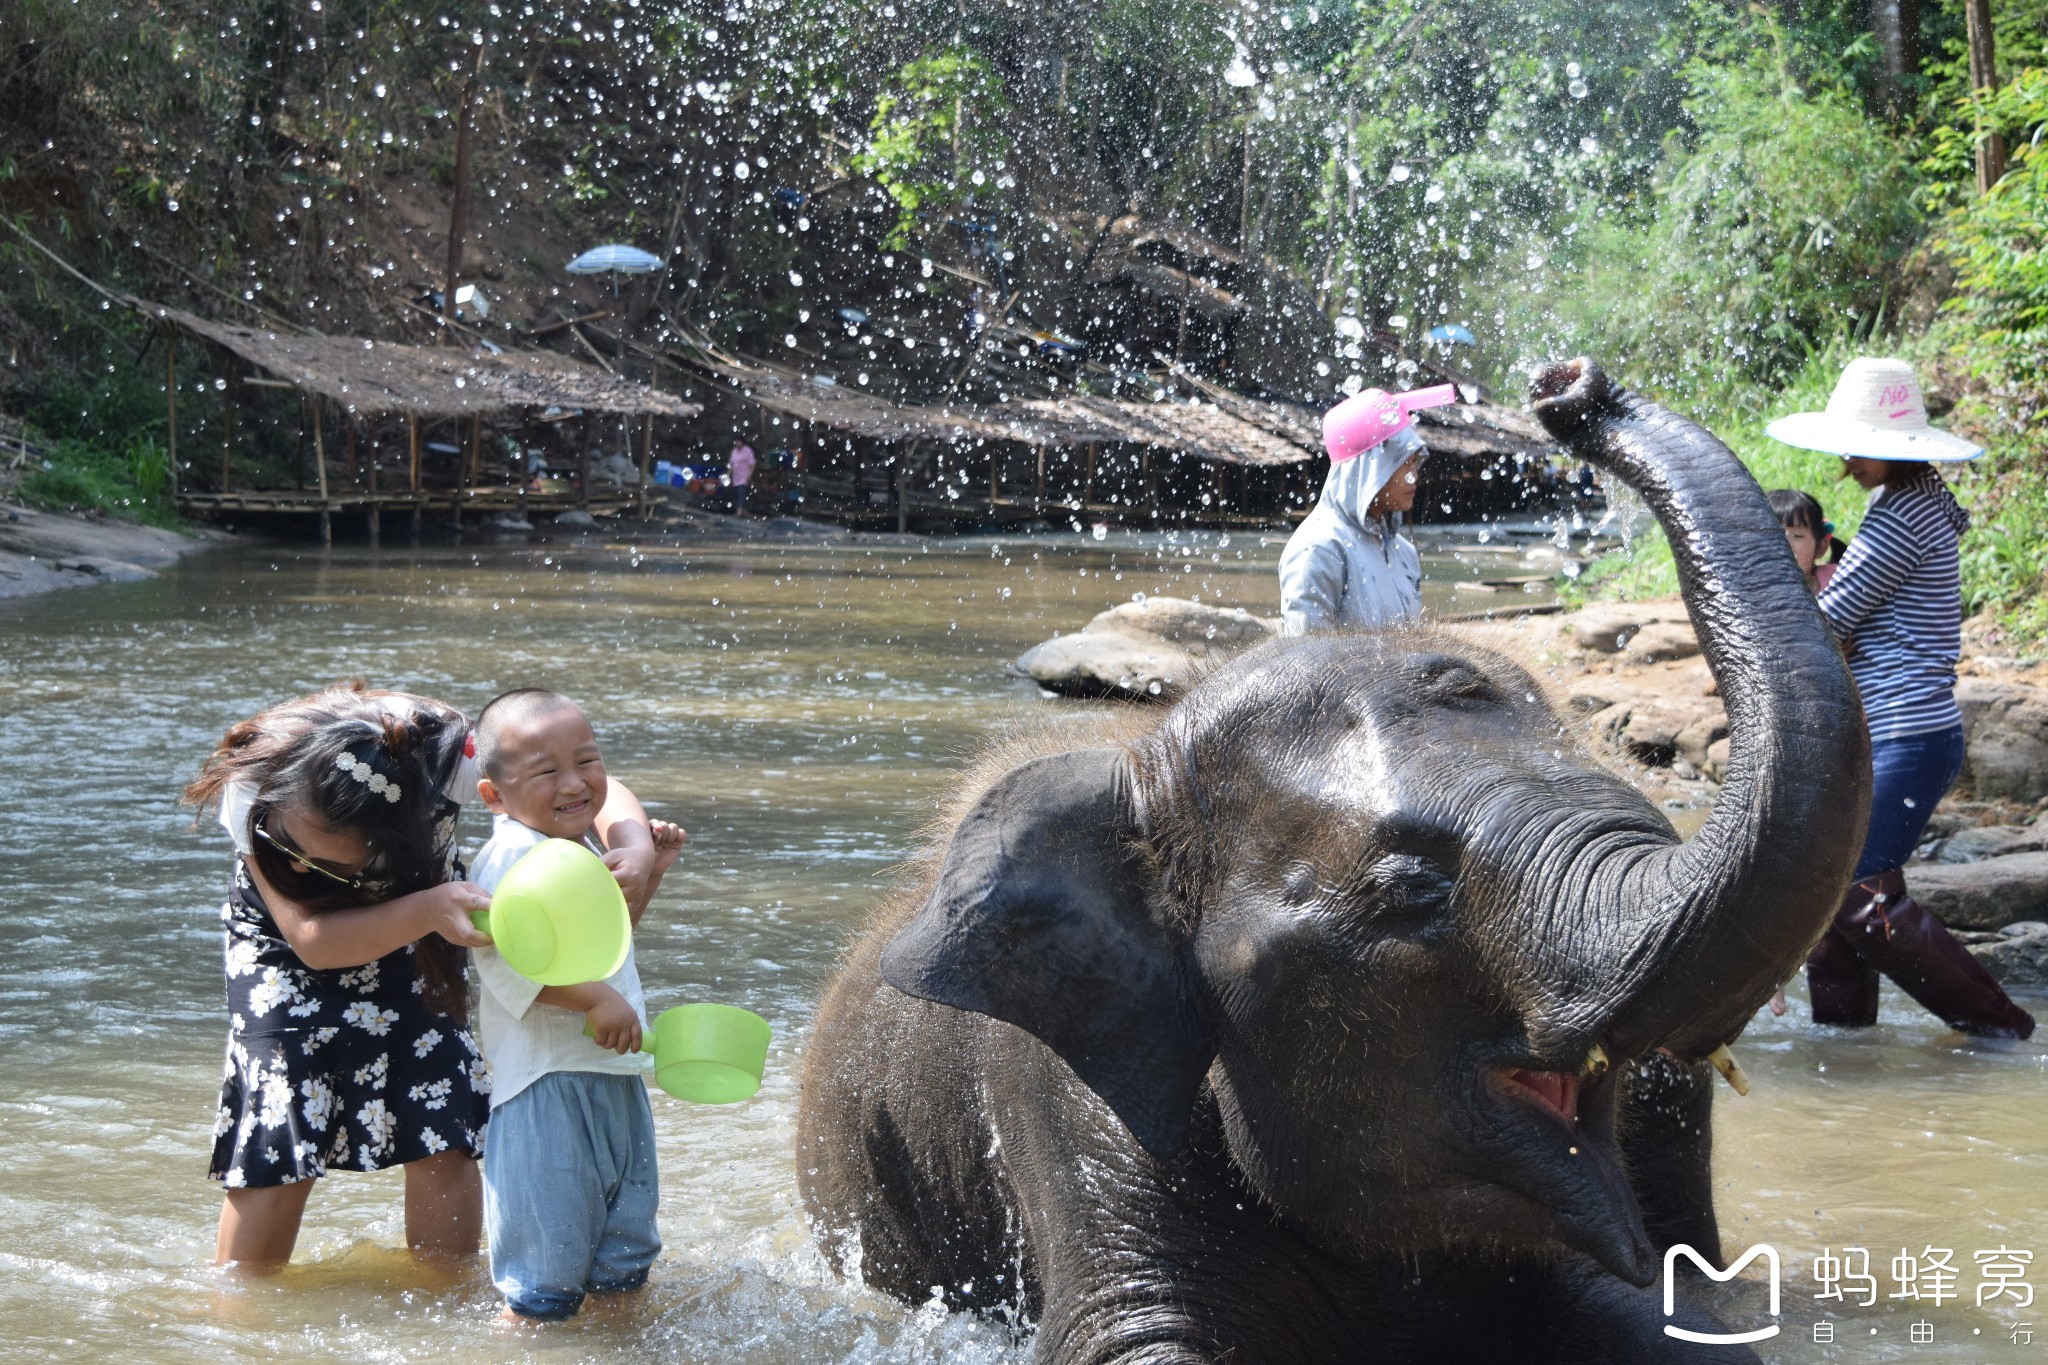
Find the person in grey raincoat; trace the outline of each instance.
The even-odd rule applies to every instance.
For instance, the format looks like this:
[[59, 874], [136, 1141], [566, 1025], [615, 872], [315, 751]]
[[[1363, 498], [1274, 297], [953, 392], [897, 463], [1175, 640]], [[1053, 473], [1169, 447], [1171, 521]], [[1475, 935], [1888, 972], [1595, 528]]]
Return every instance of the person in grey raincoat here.
[[1412, 428], [1403, 428], [1358, 457], [1333, 462], [1318, 503], [1287, 542], [1279, 566], [1284, 633], [1294, 635], [1323, 630], [1413, 623], [1421, 613], [1421, 566], [1415, 545], [1399, 532], [1400, 516], [1412, 507], [1416, 491], [1415, 477], [1426, 449]]

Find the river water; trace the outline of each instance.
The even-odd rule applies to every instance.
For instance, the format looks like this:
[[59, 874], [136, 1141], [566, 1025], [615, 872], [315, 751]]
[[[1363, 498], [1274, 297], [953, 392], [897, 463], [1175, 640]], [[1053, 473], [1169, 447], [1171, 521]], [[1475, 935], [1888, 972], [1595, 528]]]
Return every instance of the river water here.
[[[387, 553], [242, 547], [196, 555], [158, 580], [0, 603], [0, 822], [8, 830], [0, 879], [0, 1354], [4, 1360], [577, 1360], [607, 1356], [682, 1361], [1023, 1361], [1029, 1350], [1002, 1327], [901, 1305], [832, 1280], [801, 1223], [790, 1158], [800, 1047], [821, 985], [954, 770], [995, 732], [1071, 713], [1001, 667], [1028, 645], [1134, 593], [1169, 593], [1271, 612], [1277, 541], [1254, 536], [1165, 539], [1120, 534], [1103, 543], [1074, 539], [656, 548], [446, 548]], [[748, 1005], [776, 1027], [768, 1081], [755, 1102], [713, 1110], [656, 1097], [667, 1251], [636, 1308], [531, 1338], [506, 1336], [482, 1269], [436, 1281], [403, 1253], [397, 1174], [334, 1177], [315, 1191], [293, 1267], [274, 1280], [236, 1284], [210, 1268], [218, 1190], [203, 1177], [224, 1031], [217, 911], [229, 865], [218, 828], [194, 830], [175, 794], [226, 725], [277, 699], [345, 675], [434, 694], [470, 710], [505, 686], [546, 684], [583, 701], [615, 773], [693, 841], [638, 934], [651, 1007], [702, 998]], [[1787, 1335], [1762, 1347], [1770, 1359], [2048, 1360], [2048, 1347], [2008, 1343], [2014, 1295], [1976, 1309], [1978, 1249], [2034, 1252], [2025, 1279], [2048, 1287], [2048, 1068], [2043, 1047], [1971, 1048], [1887, 997], [1888, 1026], [1854, 1039], [1764, 1018], [1741, 1049], [1756, 1092], [1721, 1100], [1721, 1208], [1730, 1250], [1768, 1241], [1785, 1257]], [[1898, 1249], [1952, 1248], [1963, 1301], [1834, 1306], [1843, 1347], [1809, 1346], [1815, 1255], [1850, 1244], [1869, 1247], [1882, 1296]], [[1439, 611], [1487, 604], [1449, 585], [1472, 571], [1433, 555], [1428, 596]], [[1924, 1317], [1935, 1344], [1908, 1344], [1909, 1324]]]

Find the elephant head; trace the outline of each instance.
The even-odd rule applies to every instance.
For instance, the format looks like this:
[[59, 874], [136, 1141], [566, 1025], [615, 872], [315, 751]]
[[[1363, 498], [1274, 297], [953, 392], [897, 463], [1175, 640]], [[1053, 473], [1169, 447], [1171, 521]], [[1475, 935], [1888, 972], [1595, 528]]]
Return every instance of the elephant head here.
[[1851, 680], [1759, 489], [1733, 455], [1704, 430], [1618, 388], [1586, 360], [1545, 369], [1533, 386], [1536, 414], [1571, 451], [1639, 489], [1669, 534], [1686, 600], [1730, 714], [1731, 756], [1719, 803], [1701, 831], [1684, 842], [1649, 801], [1582, 752], [1529, 675], [1506, 659], [1424, 630], [1275, 641], [1216, 670], [1145, 734], [1123, 745], [1042, 757], [1007, 771], [954, 828], [930, 900], [884, 951], [881, 973], [897, 990], [1016, 1024], [1055, 1051], [1157, 1161], [1182, 1160], [1191, 1114], [1211, 1096], [1227, 1156], [1271, 1209], [1335, 1251], [1365, 1255], [1453, 1246], [1535, 1248], [1561, 1241], [1641, 1285], [1656, 1267], [1615, 1143], [1617, 1063], [1659, 1047], [1695, 1060], [1734, 1037], [1822, 931], [1851, 871], [1868, 815], [1869, 749]]

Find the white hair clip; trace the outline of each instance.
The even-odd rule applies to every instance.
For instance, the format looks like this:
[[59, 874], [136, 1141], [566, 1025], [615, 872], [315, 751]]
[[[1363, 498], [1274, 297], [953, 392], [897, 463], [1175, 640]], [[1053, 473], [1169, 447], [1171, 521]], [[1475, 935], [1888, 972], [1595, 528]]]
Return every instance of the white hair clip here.
[[358, 781], [364, 783], [374, 793], [382, 795], [390, 803], [395, 804], [400, 801], [402, 793], [398, 784], [392, 782], [382, 774], [376, 772], [367, 764], [344, 751], [336, 757], [335, 766], [347, 772]]

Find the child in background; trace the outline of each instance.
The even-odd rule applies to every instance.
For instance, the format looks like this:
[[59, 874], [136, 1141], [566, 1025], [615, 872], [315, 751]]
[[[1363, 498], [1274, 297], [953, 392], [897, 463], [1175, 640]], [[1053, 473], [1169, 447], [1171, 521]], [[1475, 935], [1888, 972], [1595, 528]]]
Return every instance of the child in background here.
[[[513, 972], [494, 949], [480, 948], [474, 956], [483, 988], [479, 1012], [482, 1048], [492, 1067], [491, 1131], [483, 1178], [492, 1277], [513, 1319], [558, 1320], [574, 1316], [586, 1296], [639, 1289], [660, 1249], [656, 1220], [658, 1185], [651, 1110], [637, 1053], [645, 1023], [644, 1001], [633, 955], [606, 981], [568, 987], [541, 986]], [[474, 880], [490, 891], [521, 856], [550, 837], [587, 842], [609, 784], [597, 739], [584, 712], [565, 696], [540, 689], [518, 689], [488, 702], [475, 726], [480, 796], [495, 816], [493, 836], [475, 859]], [[636, 926], [662, 875], [678, 856], [686, 834], [675, 825], [650, 820], [657, 857], [645, 894], [628, 902]]]
[[1832, 525], [1827, 521], [1821, 504], [1810, 494], [1794, 489], [1778, 489], [1767, 493], [1769, 505], [1784, 527], [1790, 547], [1810, 590], [1817, 595], [1827, 587], [1836, 567], [1833, 562], [1821, 562], [1824, 554], [1829, 561], [1838, 560], [1844, 545], [1832, 536]]

